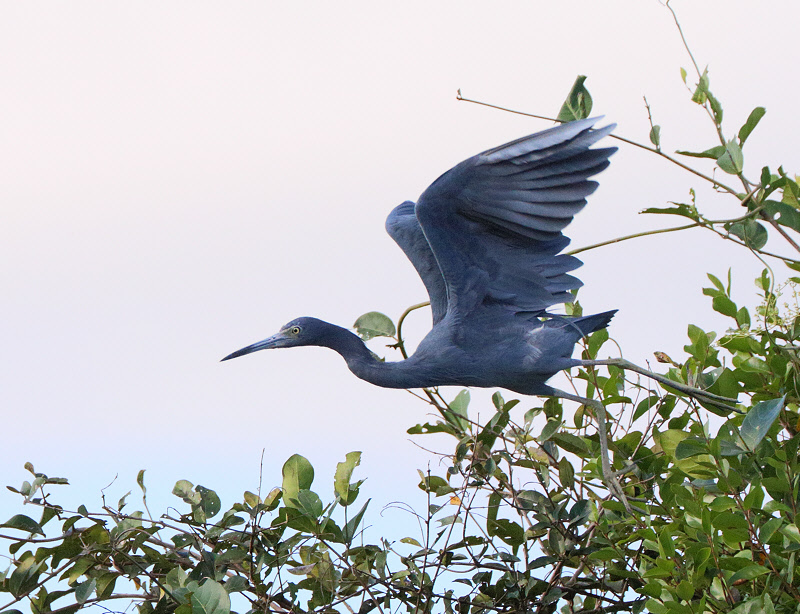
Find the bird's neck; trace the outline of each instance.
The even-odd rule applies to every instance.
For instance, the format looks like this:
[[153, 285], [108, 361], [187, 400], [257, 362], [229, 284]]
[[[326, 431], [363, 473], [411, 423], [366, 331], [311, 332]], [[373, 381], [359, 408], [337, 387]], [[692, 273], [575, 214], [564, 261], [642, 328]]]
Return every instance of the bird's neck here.
[[416, 363], [413, 358], [398, 362], [382, 362], [370, 351], [359, 337], [346, 329], [332, 325], [333, 329], [322, 345], [331, 348], [344, 358], [350, 370], [358, 377], [375, 385], [388, 388], [413, 388], [424, 387], [432, 385], [415, 369]]

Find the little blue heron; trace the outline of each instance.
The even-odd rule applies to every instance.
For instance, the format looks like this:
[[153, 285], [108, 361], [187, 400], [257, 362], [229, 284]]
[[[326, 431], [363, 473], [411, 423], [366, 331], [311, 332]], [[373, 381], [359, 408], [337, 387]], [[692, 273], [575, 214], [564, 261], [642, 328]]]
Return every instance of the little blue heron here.
[[382, 362], [369, 350], [358, 336], [346, 329], [315, 318], [303, 317], [289, 322], [277, 334], [226, 356], [223, 361], [264, 349], [310, 345], [328, 347], [339, 353], [356, 376], [379, 386], [391, 388], [424, 388], [448, 385], [503, 388], [527, 395], [557, 396], [590, 405], [596, 409], [603, 451], [603, 471], [610, 489], [628, 505], [608, 463], [604, 405], [558, 390], [545, 383], [557, 372], [577, 366], [612, 364], [642, 373], [683, 391], [695, 391], [619, 359], [583, 361], [570, 357], [579, 339], [608, 325], [616, 310], [582, 317], [568, 317], [547, 312], [550, 306], [571, 302], [581, 282], [569, 273], [583, 264], [575, 257], [561, 253], [570, 241], [562, 232], [599, 184], [588, 179], [606, 168], [616, 147], [590, 148], [613, 130], [614, 124], [594, 130], [595, 118], [566, 123], [491, 149], [465, 160], [435, 180], [415, 202], [405, 202], [391, 211], [385, 227], [415, 267], [429, 294], [434, 326], [410, 358], [397, 362]]
[[598, 185], [588, 179], [606, 168], [616, 147], [590, 149], [591, 145], [611, 132], [613, 125], [593, 130], [594, 118], [563, 124], [480, 153], [449, 170], [424, 191], [417, 203], [405, 202], [391, 211], [385, 227], [416, 268], [429, 294], [434, 326], [409, 359], [391, 363], [378, 360], [357, 335], [346, 329], [314, 318], [304, 317], [289, 322], [276, 335], [232, 353], [223, 361], [264, 349], [311, 345], [328, 347], [339, 353], [356, 376], [379, 386], [393, 388], [422, 388], [448, 385], [504, 388], [527, 395], [554, 395], [554, 389], [544, 383], [557, 372], [581, 364], [570, 357], [577, 340], [608, 325], [615, 311], [575, 318], [547, 313], [547, 307], [571, 301], [581, 282], [569, 273], [582, 264], [577, 258], [559, 253], [570, 243], [562, 232]]

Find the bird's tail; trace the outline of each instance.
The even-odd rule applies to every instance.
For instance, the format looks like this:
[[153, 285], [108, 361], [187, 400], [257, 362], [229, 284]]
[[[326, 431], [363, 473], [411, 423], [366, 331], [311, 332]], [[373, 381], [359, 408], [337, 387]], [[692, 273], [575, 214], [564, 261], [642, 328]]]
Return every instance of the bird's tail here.
[[607, 327], [618, 310], [612, 310], [605, 312], [579, 318], [572, 321], [573, 325], [579, 330], [582, 336], [586, 336], [591, 333], [601, 329]]

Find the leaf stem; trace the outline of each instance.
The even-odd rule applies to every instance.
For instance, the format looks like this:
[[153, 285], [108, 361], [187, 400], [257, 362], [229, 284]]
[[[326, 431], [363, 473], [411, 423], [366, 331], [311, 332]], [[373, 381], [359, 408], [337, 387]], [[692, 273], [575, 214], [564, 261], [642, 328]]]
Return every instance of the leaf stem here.
[[402, 326], [407, 316], [413, 311], [430, 305], [430, 301], [424, 301], [409, 307], [402, 313], [397, 322], [397, 346], [401, 353], [404, 359], [408, 359], [408, 355], [404, 345], [404, 342], [402, 336]]

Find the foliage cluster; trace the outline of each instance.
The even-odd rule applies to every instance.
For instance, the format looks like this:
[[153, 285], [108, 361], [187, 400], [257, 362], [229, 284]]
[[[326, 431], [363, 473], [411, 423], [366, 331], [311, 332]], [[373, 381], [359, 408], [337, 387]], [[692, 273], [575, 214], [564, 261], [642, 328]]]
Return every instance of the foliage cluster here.
[[[780, 252], [800, 253], [800, 185], [783, 169], [763, 168], [756, 182], [744, 175], [744, 144], [766, 112], [757, 106], [731, 139], [723, 131], [723, 107], [710, 88], [708, 73], [697, 68], [697, 84], [690, 88], [691, 100], [707, 113], [720, 143], [700, 152], [677, 152], [684, 157], [714, 160], [711, 175], [663, 152], [661, 127], [651, 121], [650, 145], [633, 144], [676, 163], [731, 197], [733, 216], [719, 221], [706, 217], [695, 199], [644, 213], [685, 217], [690, 223], [645, 234], [700, 227], [739, 245], [764, 262], [756, 307], [736, 305], [731, 295], [731, 277], [709, 275], [711, 308], [730, 319], [730, 328], [717, 334], [690, 324], [682, 363], [660, 353], [669, 379], [738, 400], [735, 405], [710, 404], [665, 385], [658, 389], [614, 366], [577, 370], [572, 379], [576, 394], [600, 401], [616, 425], [610, 436], [611, 463], [631, 509], [608, 493], [601, 468], [601, 448], [590, 405], [569, 408], [551, 398], [524, 412], [495, 393], [491, 418], [481, 424], [468, 417], [469, 393], [464, 390], [448, 403], [435, 389], [422, 398], [439, 410], [440, 420], [411, 427], [411, 435], [444, 434], [453, 437], [454, 449], [442, 457], [441, 472], [420, 474], [428, 505], [417, 513], [421, 535], [370, 540], [363, 530], [370, 504], [359, 499], [361, 482], [353, 477], [361, 453], [350, 452], [334, 471], [332, 500], [325, 501], [313, 490], [314, 470], [305, 458], [293, 455], [283, 466], [281, 486], [266, 494], [248, 492], [226, 511], [214, 490], [180, 480], [172, 492], [183, 501], [183, 512], [153, 518], [147, 509], [143, 472], [138, 475], [145, 510], [129, 512], [126, 498], [95, 511], [62, 509], [51, 492], [67, 482], [27, 468], [34, 478], [11, 490], [42, 510], [38, 519], [19, 513], [0, 525], [0, 538], [8, 544], [10, 565], [0, 578], [0, 614], [18, 614], [24, 602], [33, 613], [73, 612], [89, 605], [134, 601], [141, 614], [228, 614], [232, 612], [447, 612], [652, 612], [656, 614], [694, 614], [702, 612], [799, 612], [800, 580], [795, 568], [800, 542], [800, 438], [800, 319], [796, 305], [782, 305], [781, 292], [793, 291], [800, 277], [779, 278], [766, 259], [800, 272], [800, 261]], [[396, 325], [378, 313], [365, 314], [356, 324], [364, 337], [391, 336], [403, 353], [402, 320]], [[588, 116], [592, 100], [580, 76], [557, 118], [564, 121]], [[592, 359], [608, 349], [608, 332], [602, 329], [584, 341], [583, 358]]]

